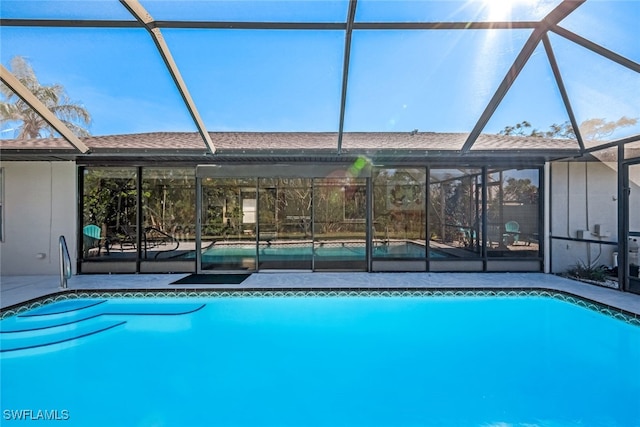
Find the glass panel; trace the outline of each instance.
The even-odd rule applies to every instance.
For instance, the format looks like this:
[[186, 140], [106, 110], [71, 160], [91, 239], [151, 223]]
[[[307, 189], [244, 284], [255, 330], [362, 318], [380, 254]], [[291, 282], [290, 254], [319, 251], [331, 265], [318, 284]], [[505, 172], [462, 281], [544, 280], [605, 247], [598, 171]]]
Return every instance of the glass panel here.
[[201, 106], [200, 112], [208, 130], [269, 131], [336, 131], [338, 126], [344, 41], [344, 33], [337, 31], [310, 31], [210, 30], [165, 30], [163, 32], [196, 103]]
[[545, 16], [561, 1], [559, 0], [507, 1], [466, 0], [424, 0], [420, 1], [410, 0], [359, 0], [356, 17], [356, 21], [387, 22], [411, 22], [428, 21], [432, 22], [475, 21], [541, 20]]
[[313, 254], [312, 229], [311, 217], [312, 213], [312, 180], [300, 178], [278, 178], [274, 179], [259, 179], [259, 249], [258, 253], [260, 269], [300, 269], [311, 270]]
[[142, 185], [143, 193], [143, 224], [144, 228], [142, 250], [142, 258], [149, 260], [188, 259], [195, 260], [195, 226], [196, 222], [195, 183], [195, 170], [191, 168], [144, 168]]
[[202, 217], [201, 242], [202, 251], [201, 270], [256, 270], [256, 179], [227, 179], [205, 178], [202, 183]]
[[373, 222], [372, 226], [373, 244], [373, 251], [372, 255], [374, 259], [424, 259], [426, 255], [426, 218], [425, 203], [426, 169], [380, 169], [373, 172]]
[[539, 208], [539, 169], [512, 169], [492, 171], [488, 174], [487, 184], [487, 234], [486, 239], [488, 257], [537, 257], [539, 253], [539, 231], [540, 227]]
[[[508, 145], [506, 140], [500, 139], [500, 143], [485, 141], [482, 137], [473, 145], [472, 149], [524, 149], [528, 148], [575, 149], [579, 148], [562, 99], [543, 46], [541, 43], [530, 58], [484, 129], [485, 133], [537, 138], [510, 138]], [[554, 138], [558, 141], [548, 141], [547, 138]]]
[[[357, 132], [405, 132], [413, 138], [391, 142], [391, 148], [459, 149], [503, 78], [530, 31], [439, 31], [358, 31], [353, 34], [352, 53], [345, 118], [345, 130]], [[344, 148], [380, 148], [386, 142], [373, 139], [355, 144], [345, 137]], [[448, 132], [445, 138], [435, 138], [427, 132]]]
[[135, 19], [120, 2], [99, 0], [88, 1], [64, 0], [2, 0], [2, 18], [7, 19], [58, 19], [81, 20], [89, 19], [102, 20], [124, 20], [135, 21]]
[[218, 21], [271, 22], [343, 22], [347, 19], [348, 0], [289, 0], [285, 1], [277, 0], [235, 0], [159, 1], [143, 0], [141, 3], [156, 20]]
[[[640, 134], [640, 75], [607, 59], [554, 34], [550, 34], [550, 38], [567, 91], [586, 146], [591, 147], [599, 145], [605, 142]], [[579, 66], [575, 64], [589, 64], [584, 66]]]
[[639, 253], [640, 231], [640, 164], [636, 164], [628, 166], [629, 184], [630, 192], [627, 216], [629, 222], [628, 227], [629, 231], [628, 242], [629, 284], [630, 290], [635, 293], [640, 293], [640, 274], [638, 270], [640, 263]]
[[481, 231], [480, 222], [481, 200], [481, 169], [432, 169], [430, 173], [429, 224], [429, 255], [431, 259], [460, 258], [477, 257], [481, 256]]
[[135, 260], [137, 256], [138, 241], [137, 236], [137, 168], [111, 168], [87, 167], [84, 171], [83, 218], [82, 228], [83, 236], [81, 257], [85, 261], [108, 260]]
[[92, 118], [88, 131], [94, 135], [106, 135], [147, 132], [174, 131], [196, 131], [195, 126], [152, 40], [144, 29], [50, 28], [3, 27], [0, 55], [3, 64], [7, 64], [15, 55], [27, 58], [41, 84], [45, 86], [59, 84], [65, 89], [71, 101], [87, 110]]
[[319, 270], [366, 270], [366, 180], [355, 178], [351, 179], [328, 178], [314, 180], [314, 191], [313, 195], [314, 211], [314, 269]]
[[628, 143], [624, 145], [624, 156], [626, 160], [640, 158], [640, 141], [635, 141], [637, 142]]
[[613, 1], [595, 1], [591, 0], [584, 3], [574, 12], [560, 23], [565, 28], [606, 48], [640, 63], [640, 45], [637, 40], [637, 26], [640, 19], [640, 8], [637, 2], [633, 0]]

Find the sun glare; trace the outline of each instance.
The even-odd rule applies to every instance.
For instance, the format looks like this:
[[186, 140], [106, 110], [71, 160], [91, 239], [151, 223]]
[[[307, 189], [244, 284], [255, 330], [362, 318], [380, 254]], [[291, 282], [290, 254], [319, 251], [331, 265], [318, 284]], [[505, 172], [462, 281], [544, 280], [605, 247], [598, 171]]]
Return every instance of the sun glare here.
[[517, 6], [535, 6], [538, 0], [484, 0], [485, 6], [487, 10], [487, 16], [490, 21], [494, 21], [509, 20], [512, 14], [513, 8]]

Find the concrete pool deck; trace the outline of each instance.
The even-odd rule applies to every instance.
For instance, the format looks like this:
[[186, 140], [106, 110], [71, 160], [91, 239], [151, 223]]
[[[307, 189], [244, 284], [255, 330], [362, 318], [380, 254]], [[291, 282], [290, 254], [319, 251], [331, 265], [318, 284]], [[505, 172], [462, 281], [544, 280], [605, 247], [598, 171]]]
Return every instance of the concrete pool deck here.
[[[319, 273], [297, 273], [293, 272], [277, 273], [262, 272], [253, 274], [239, 285], [216, 284], [192, 285], [175, 285], [171, 283], [189, 274], [156, 274], [80, 275], [72, 276], [68, 282], [68, 290], [124, 290], [147, 289], [159, 290], [216, 289], [267, 289], [350, 288], [367, 289], [386, 288], [405, 288], [428, 289], [439, 288], [454, 289], [458, 288], [487, 289], [539, 288], [562, 291], [632, 313], [640, 317], [640, 295], [588, 284], [548, 274], [538, 273]], [[59, 276], [0, 276], [0, 309], [41, 297], [59, 292]]]

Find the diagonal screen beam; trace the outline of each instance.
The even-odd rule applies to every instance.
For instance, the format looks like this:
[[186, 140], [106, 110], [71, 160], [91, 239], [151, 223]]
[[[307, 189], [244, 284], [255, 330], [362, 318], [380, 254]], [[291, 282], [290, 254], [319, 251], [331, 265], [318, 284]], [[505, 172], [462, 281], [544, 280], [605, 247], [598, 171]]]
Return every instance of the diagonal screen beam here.
[[514, 82], [517, 77], [547, 31], [571, 13], [587, 0], [565, 0], [548, 14], [539, 24], [528, 39], [482, 114], [465, 142], [461, 150], [462, 155], [469, 151]]
[[0, 81], [6, 85], [38, 114], [57, 132], [61, 135], [72, 145], [79, 151], [84, 154], [90, 151], [88, 147], [52, 112], [26, 87], [8, 70], [0, 63]]
[[572, 108], [556, 59], [550, 42], [547, 34], [545, 33], [542, 40], [543, 40], [544, 47], [553, 73], [571, 124], [578, 143], [580, 147], [581, 152], [584, 152], [585, 148], [584, 144], [575, 115]]
[[557, 25], [553, 25], [550, 29], [553, 32], [568, 40], [594, 52], [595, 53], [634, 71], [640, 74], [640, 64], [637, 63], [625, 57], [588, 40]]
[[137, 0], [119, 0], [129, 11], [147, 30], [150, 34], [187, 108], [199, 132], [211, 154], [215, 154], [216, 149], [204, 124], [186, 85], [172, 56], [169, 48], [154, 20], [151, 16]]
[[354, 24], [357, 0], [350, 0], [345, 35], [345, 42], [344, 57], [342, 86], [339, 123], [337, 149], [337, 153], [341, 155], [342, 147], [342, 143], [344, 128], [344, 124], [346, 103], [350, 54], [353, 28]]

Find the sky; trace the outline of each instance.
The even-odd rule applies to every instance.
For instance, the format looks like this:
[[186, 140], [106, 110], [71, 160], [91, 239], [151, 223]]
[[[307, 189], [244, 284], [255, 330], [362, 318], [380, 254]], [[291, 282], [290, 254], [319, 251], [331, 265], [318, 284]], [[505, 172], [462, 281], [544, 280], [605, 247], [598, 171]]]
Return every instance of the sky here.
[[[219, 30], [165, 29], [161, 30], [208, 131], [338, 131], [345, 35], [341, 30]], [[470, 132], [526, 41], [532, 30], [353, 30], [344, 131], [397, 132]], [[1, 27], [0, 32], [0, 60], [7, 68], [12, 57], [23, 56], [30, 62], [42, 84], [63, 84], [72, 100], [85, 106], [92, 114], [91, 134], [102, 135], [165, 131], [196, 131], [195, 127], [149, 34], [144, 29], [48, 28]], [[640, 75], [552, 33], [549, 37], [578, 123], [591, 118], [640, 117]], [[560, 0], [439, 0], [359, 0], [355, 22], [539, 20], [558, 4]], [[345, 22], [348, 1], [268, 1], [262, 0], [177, 2], [140, 0], [155, 19], [290, 22]], [[545, 52], [540, 44], [483, 131], [494, 134], [525, 119], [541, 130], [569, 120]], [[589, 0], [559, 25], [634, 61], [640, 62], [637, 24], [640, 20], [640, 1]], [[133, 19], [118, 1], [1, 1], [2, 18], [63, 19]], [[640, 133], [640, 124], [611, 135], [612, 139]], [[14, 137], [11, 124], [2, 125], [1, 138]]]

